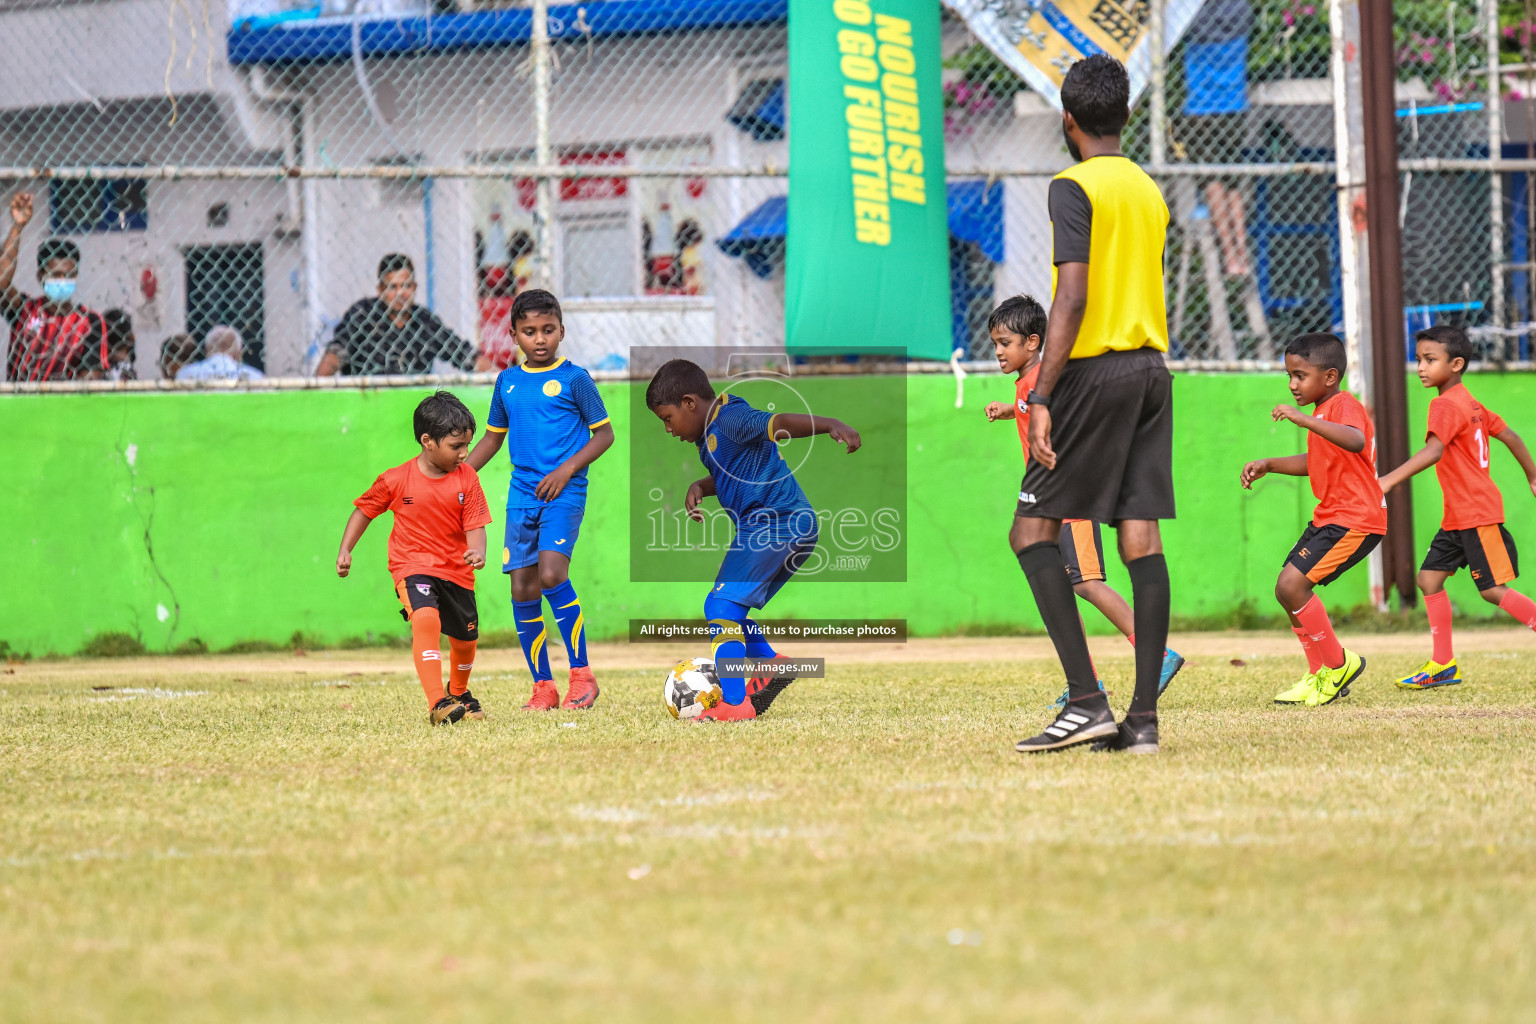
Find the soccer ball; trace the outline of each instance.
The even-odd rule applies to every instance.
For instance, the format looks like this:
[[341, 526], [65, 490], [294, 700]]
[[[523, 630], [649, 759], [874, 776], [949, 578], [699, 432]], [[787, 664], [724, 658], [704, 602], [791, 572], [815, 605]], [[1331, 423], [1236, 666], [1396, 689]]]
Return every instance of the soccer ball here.
[[665, 706], [674, 718], [695, 718], [720, 703], [722, 692], [713, 659], [699, 657], [685, 660], [675, 665], [669, 673], [664, 686], [663, 698]]

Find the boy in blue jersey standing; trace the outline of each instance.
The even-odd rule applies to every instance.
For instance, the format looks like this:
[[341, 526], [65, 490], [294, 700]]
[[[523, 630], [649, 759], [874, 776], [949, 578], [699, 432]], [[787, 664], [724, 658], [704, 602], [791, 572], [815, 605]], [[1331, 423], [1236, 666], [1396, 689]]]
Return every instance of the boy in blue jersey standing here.
[[[516, 296], [509, 320], [525, 361], [498, 374], [485, 432], [466, 460], [478, 472], [499, 451], [510, 433], [513, 470], [509, 488], [502, 571], [509, 575], [517, 631], [533, 680], [533, 694], [523, 709], [590, 708], [600, 692], [588, 663], [581, 604], [567, 574], [584, 513], [588, 466], [613, 445], [614, 432], [594, 381], [587, 371], [556, 354], [565, 332], [559, 301], [550, 292], [534, 288]], [[563, 706], [550, 669], [541, 597], [549, 602], [569, 654], [569, 686]]]
[[[689, 485], [684, 504], [691, 517], [702, 519], [697, 507], [704, 497], [715, 496], [737, 529], [704, 607], [713, 643], [712, 658], [777, 658], [758, 625], [749, 618], [751, 608], [762, 608], [798, 570], [816, 546], [818, 518], [778, 449], [779, 441], [825, 433], [852, 453], [862, 445], [858, 432], [837, 419], [801, 414], [773, 414], [754, 408], [737, 395], [716, 393], [703, 368], [690, 361], [678, 358], [661, 365], [648, 386], [645, 404], [658, 416], [668, 433], [697, 447], [707, 475]], [[766, 710], [793, 678], [785, 675], [752, 679], [721, 674], [722, 702], [693, 721], [740, 721], [754, 718]]]

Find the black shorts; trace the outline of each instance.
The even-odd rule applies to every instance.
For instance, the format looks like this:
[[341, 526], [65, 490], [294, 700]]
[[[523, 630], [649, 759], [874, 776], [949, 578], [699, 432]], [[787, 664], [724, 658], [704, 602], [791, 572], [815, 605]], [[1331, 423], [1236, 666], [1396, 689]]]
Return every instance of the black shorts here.
[[1334, 581], [1367, 557], [1382, 541], [1381, 535], [1367, 533], [1335, 524], [1320, 526], [1309, 524], [1283, 564], [1292, 566], [1302, 573], [1316, 586], [1324, 586]]
[[1088, 519], [1116, 526], [1122, 520], [1158, 520], [1175, 518], [1172, 466], [1173, 427], [1172, 378], [1159, 351], [1147, 348], [1069, 361], [1052, 393], [1050, 442], [1058, 460], [1054, 471], [1031, 459], [1021, 484], [1017, 516], [1052, 519]]
[[402, 605], [401, 614], [408, 622], [412, 613], [421, 608], [429, 607], [437, 609], [440, 615], [442, 633], [454, 639], [473, 641], [478, 640], [478, 614], [474, 591], [452, 582], [428, 575], [409, 575], [396, 585], [396, 595]]
[[1433, 539], [1420, 570], [1453, 573], [1464, 567], [1469, 567], [1476, 587], [1481, 591], [1510, 582], [1518, 577], [1518, 554], [1514, 540], [1502, 524], [1458, 530], [1439, 530]]
[[1063, 523], [1059, 539], [1059, 545], [1071, 584], [1075, 586], [1085, 581], [1106, 581], [1106, 576], [1101, 527], [1098, 522], [1087, 520], [1075, 520]]

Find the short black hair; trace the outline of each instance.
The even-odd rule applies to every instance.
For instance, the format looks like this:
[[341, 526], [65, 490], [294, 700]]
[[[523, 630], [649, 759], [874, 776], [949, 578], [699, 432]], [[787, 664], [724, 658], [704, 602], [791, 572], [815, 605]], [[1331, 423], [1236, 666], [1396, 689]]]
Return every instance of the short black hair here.
[[48, 262], [57, 259], [65, 259], [73, 261], [78, 269], [81, 259], [81, 252], [79, 246], [73, 241], [62, 238], [48, 238], [39, 244], [37, 252], [37, 270], [40, 275], [45, 272]]
[[1047, 330], [1047, 314], [1039, 302], [1030, 295], [1020, 294], [1007, 298], [991, 313], [988, 323], [988, 331], [1001, 327], [1026, 339], [1031, 335], [1038, 335], [1043, 340]]
[[126, 311], [120, 308], [109, 308], [101, 314], [106, 327], [109, 348], [116, 349], [129, 345], [135, 340], [131, 315]]
[[1110, 55], [1099, 53], [1078, 61], [1069, 68], [1060, 87], [1060, 98], [1063, 109], [1072, 116], [1078, 127], [1088, 134], [1098, 137], [1119, 136], [1129, 118], [1130, 92], [1128, 74], [1123, 64]]
[[664, 405], [678, 406], [684, 397], [691, 394], [703, 399], [712, 400], [716, 394], [705, 371], [697, 364], [687, 359], [672, 359], [663, 364], [656, 372], [648, 385], [645, 397], [647, 408], [653, 411]]
[[514, 325], [523, 317], [533, 314], [551, 314], [563, 325], [563, 315], [558, 298], [548, 291], [541, 289], [528, 289], [517, 295], [513, 303], [508, 322]]
[[1294, 338], [1286, 345], [1285, 356], [1295, 355], [1312, 365], [1321, 369], [1336, 369], [1341, 376], [1347, 371], [1347, 359], [1344, 343], [1336, 336], [1330, 333], [1315, 332], [1301, 335]]
[[198, 354], [198, 345], [195, 339], [184, 333], [171, 335], [162, 342], [160, 360], [162, 365], [167, 361], [172, 360], [184, 363], [194, 361]]
[[1413, 336], [1416, 342], [1425, 341], [1439, 343], [1445, 348], [1448, 358], [1462, 358], [1467, 363], [1471, 363], [1477, 354], [1463, 327], [1443, 323], [1420, 331]]
[[414, 263], [408, 255], [401, 253], [389, 253], [381, 258], [377, 267], [377, 281], [382, 284], [387, 275], [404, 270], [410, 272], [414, 275]]
[[422, 435], [428, 435], [435, 443], [452, 434], [467, 432], [472, 436], [476, 427], [474, 415], [452, 392], [439, 390], [432, 395], [422, 400], [416, 408], [413, 416], [414, 438], [419, 441]]

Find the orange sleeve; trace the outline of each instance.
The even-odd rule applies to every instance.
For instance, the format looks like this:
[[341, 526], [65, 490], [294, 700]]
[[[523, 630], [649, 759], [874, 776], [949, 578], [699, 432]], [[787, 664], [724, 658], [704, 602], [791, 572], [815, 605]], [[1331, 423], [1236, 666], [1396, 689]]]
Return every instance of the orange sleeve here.
[[370, 519], [376, 518], [390, 507], [395, 497], [393, 484], [387, 472], [379, 475], [367, 491], [352, 503]]
[[488, 503], [476, 473], [472, 469], [468, 471], [469, 480], [466, 486], [466, 497], [462, 514], [462, 525], [465, 532], [487, 525], [493, 521], [488, 507]]
[[1465, 425], [1464, 419], [1456, 404], [1446, 398], [1438, 397], [1430, 403], [1426, 433], [1426, 438], [1431, 435], [1438, 437], [1447, 447]]
[[1484, 407], [1484, 414], [1489, 436], [1494, 437], [1501, 433], [1506, 429], [1507, 425], [1504, 420], [1491, 410]]

